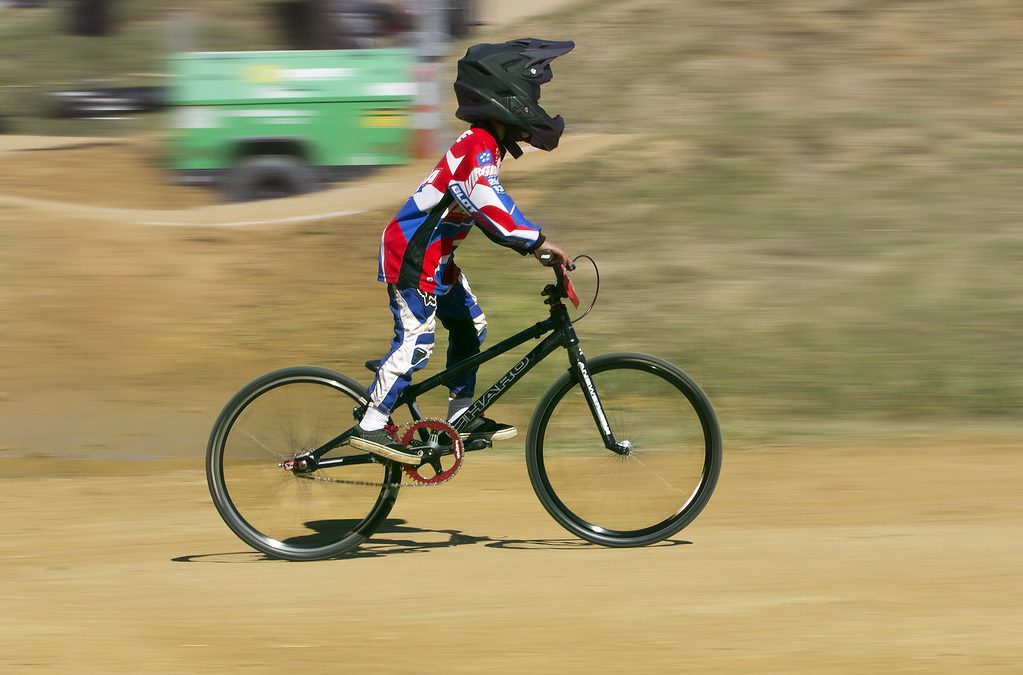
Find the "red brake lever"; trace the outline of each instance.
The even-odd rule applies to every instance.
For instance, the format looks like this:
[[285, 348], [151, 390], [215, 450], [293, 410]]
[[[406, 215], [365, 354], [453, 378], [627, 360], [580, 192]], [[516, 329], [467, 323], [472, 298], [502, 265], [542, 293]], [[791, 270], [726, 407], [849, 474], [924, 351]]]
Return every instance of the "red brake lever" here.
[[580, 305], [579, 299], [571, 283], [564, 265], [562, 265], [562, 274], [567, 297], [576, 309], [578, 309]]

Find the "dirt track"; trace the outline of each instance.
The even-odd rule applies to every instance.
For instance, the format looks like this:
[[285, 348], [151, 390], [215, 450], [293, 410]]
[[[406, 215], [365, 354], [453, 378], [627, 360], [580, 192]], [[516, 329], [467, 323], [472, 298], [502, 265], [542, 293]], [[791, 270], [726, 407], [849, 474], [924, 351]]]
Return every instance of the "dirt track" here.
[[359, 553], [343, 559], [300, 564], [266, 560], [237, 541], [216, 518], [197, 467], [155, 463], [129, 465], [129, 472], [87, 462], [59, 467], [67, 476], [52, 478], [50, 464], [8, 460], [0, 500], [8, 519], [3, 565], [0, 667], [4, 672], [123, 673], [308, 672], [518, 672], [666, 672], [683, 668], [697, 672], [1019, 672], [1020, 646], [1019, 521], [1014, 446], [949, 443], [943, 445], [877, 449], [748, 451], [732, 449], [718, 492], [707, 511], [675, 541], [644, 549], [610, 550], [575, 541], [550, 520], [533, 496], [517, 453], [471, 455], [456, 481], [437, 489], [404, 490], [385, 530]]
[[[605, 672], [1020, 672], [1022, 607], [1018, 439], [989, 435], [879, 445], [880, 431], [842, 447], [743, 447], [729, 441], [729, 420], [725, 418], [726, 462], [719, 487], [706, 512], [674, 541], [645, 549], [609, 550], [575, 541], [549, 518], [531, 492], [521, 457], [521, 437], [494, 452], [471, 455], [456, 480], [438, 489], [404, 490], [386, 528], [356, 555], [301, 565], [265, 559], [234, 538], [211, 506], [200, 465], [207, 432], [220, 405], [242, 382], [271, 367], [310, 360], [357, 373], [366, 328], [381, 322], [365, 305], [377, 289], [372, 255], [382, 220], [395, 205], [372, 201], [356, 219], [334, 215], [277, 225], [214, 230], [204, 226], [213, 206], [160, 211], [196, 221], [172, 229], [104, 216], [116, 210], [90, 182], [54, 186], [13, 179], [31, 167], [8, 159], [0, 165], [0, 193], [47, 202], [9, 200], [0, 207], [0, 353], [5, 355], [0, 397], [0, 497], [6, 524], [0, 559], [0, 672], [24, 673], [449, 672]], [[287, 204], [298, 215], [351, 208], [344, 196], [367, 194], [341, 190]], [[119, 175], [135, 177], [135, 205], [150, 212], [168, 195], [128, 164]], [[281, 205], [232, 207], [232, 218], [260, 219]], [[524, 428], [530, 402], [501, 409]]]

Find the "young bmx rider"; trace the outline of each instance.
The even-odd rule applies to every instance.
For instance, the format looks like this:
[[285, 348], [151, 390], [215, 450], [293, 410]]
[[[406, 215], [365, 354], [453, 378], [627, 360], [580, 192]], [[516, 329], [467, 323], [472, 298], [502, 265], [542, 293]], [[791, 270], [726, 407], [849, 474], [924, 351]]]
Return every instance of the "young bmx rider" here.
[[[449, 333], [447, 363], [448, 368], [479, 352], [486, 333], [486, 319], [466, 278], [454, 261], [454, 251], [475, 225], [492, 241], [525, 255], [532, 254], [546, 265], [572, 264], [564, 249], [545, 238], [539, 227], [526, 218], [500, 184], [498, 176], [504, 155], [521, 156], [520, 140], [547, 152], [556, 148], [565, 125], [561, 115], [552, 118], [539, 106], [540, 86], [553, 79], [550, 62], [574, 49], [573, 41], [547, 41], [530, 38], [470, 47], [458, 64], [454, 87], [458, 104], [455, 116], [471, 125], [452, 145], [383, 232], [379, 260], [379, 281], [386, 282], [395, 328], [390, 350], [382, 360], [369, 393], [369, 407], [350, 437], [351, 446], [398, 462], [419, 464], [419, 455], [396, 442], [384, 428], [402, 390], [411, 382], [413, 373], [425, 366], [432, 353], [437, 318]], [[471, 370], [450, 383], [448, 420], [453, 422], [472, 404], [477, 371]], [[467, 439], [503, 440], [517, 435], [515, 427], [480, 416], [462, 434]]]

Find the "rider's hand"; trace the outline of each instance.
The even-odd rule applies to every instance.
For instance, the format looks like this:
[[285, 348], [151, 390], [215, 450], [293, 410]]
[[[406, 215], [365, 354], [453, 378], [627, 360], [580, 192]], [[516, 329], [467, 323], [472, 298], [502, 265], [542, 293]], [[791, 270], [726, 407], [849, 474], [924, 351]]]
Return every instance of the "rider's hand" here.
[[541, 245], [534, 250], [534, 255], [543, 265], [551, 267], [560, 264], [564, 265], [566, 269], [570, 271], [574, 269], [574, 265], [569, 255], [563, 248], [549, 240], [545, 240]]

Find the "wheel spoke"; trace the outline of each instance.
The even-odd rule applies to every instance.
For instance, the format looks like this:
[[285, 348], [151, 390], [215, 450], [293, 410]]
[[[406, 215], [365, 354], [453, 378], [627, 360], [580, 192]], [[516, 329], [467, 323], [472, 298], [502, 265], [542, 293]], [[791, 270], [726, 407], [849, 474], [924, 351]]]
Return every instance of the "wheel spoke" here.
[[271, 449], [249, 432], [243, 429], [242, 433], [255, 443], [267, 451], [271, 455], [280, 460], [288, 459], [289, 457]]
[[628, 459], [637, 463], [649, 472], [651, 476], [660, 481], [668, 489], [681, 494], [683, 490], [672, 484], [659, 472], [657, 472], [652, 469], [639, 458], [638, 454], [634, 453], [628, 457]]

